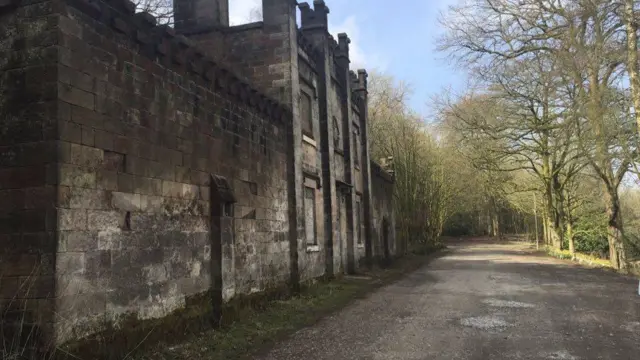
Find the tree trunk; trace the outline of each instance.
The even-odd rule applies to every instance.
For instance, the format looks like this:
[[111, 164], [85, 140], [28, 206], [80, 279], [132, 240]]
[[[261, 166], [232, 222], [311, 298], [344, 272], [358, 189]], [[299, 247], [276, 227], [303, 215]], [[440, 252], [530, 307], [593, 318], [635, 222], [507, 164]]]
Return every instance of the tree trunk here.
[[568, 241], [569, 249], [571, 256], [575, 255], [575, 247], [573, 231], [573, 221], [574, 220], [570, 219], [567, 222], [567, 230], [566, 234]]
[[501, 237], [500, 226], [498, 217], [496, 213], [494, 212], [492, 215], [491, 223], [492, 231], [492, 236], [497, 238], [500, 239]]
[[638, 62], [638, 45], [637, 32], [638, 28], [635, 17], [634, 6], [634, 0], [625, 0], [625, 21], [627, 37], [627, 70], [629, 74], [631, 93], [633, 101], [637, 126], [637, 130], [640, 131], [640, 66]]
[[564, 204], [564, 195], [557, 175], [554, 175], [553, 180], [553, 186], [555, 194], [556, 204], [555, 208], [556, 210], [555, 224], [556, 231], [558, 235], [557, 244], [557, 248], [561, 250], [563, 249], [564, 235], [564, 225], [565, 221]]
[[608, 237], [610, 262], [614, 268], [625, 270], [627, 266], [626, 252], [623, 240], [624, 236], [619, 197], [616, 190], [610, 191], [608, 188], [605, 196], [606, 206], [606, 210], [608, 218]]
[[[545, 178], [545, 219], [547, 235], [547, 243], [557, 249], [561, 248], [561, 242], [557, 231], [556, 222], [556, 211], [554, 207], [554, 187], [553, 180], [550, 175], [546, 175]], [[546, 163], [543, 170], [545, 174], [550, 174], [550, 166]]]
[[546, 212], [547, 211], [543, 211], [542, 228], [543, 226], [543, 241], [545, 245], [549, 245], [550, 243], [550, 239], [549, 232], [546, 219], [547, 219]]
[[560, 237], [559, 237], [556, 226], [555, 211], [552, 204], [547, 204], [547, 210], [546, 208], [544, 223], [545, 221], [547, 240], [547, 244], [552, 246], [557, 249], [560, 249], [561, 247]]

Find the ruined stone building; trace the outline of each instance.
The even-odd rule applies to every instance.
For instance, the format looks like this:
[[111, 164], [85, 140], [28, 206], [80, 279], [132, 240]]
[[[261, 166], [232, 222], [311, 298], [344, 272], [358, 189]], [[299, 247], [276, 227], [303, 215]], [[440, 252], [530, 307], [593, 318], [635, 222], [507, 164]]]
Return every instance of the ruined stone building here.
[[16, 303], [26, 304], [27, 315], [48, 338], [60, 343], [94, 333], [125, 315], [145, 319], [162, 317], [189, 304], [189, 298], [209, 292], [215, 304], [270, 288], [296, 284], [314, 278], [355, 272], [367, 260], [392, 257], [396, 250], [392, 204], [393, 176], [369, 158], [367, 123], [367, 72], [349, 70], [349, 39], [345, 33], [334, 39], [327, 28], [329, 9], [324, 1], [297, 4], [295, 0], [263, 0], [263, 22], [229, 27], [228, 0], [175, 0], [175, 27], [159, 26], [152, 15], [135, 12], [135, 7], [127, 0], [0, 0], [0, 173], [1, 305], [4, 310]]

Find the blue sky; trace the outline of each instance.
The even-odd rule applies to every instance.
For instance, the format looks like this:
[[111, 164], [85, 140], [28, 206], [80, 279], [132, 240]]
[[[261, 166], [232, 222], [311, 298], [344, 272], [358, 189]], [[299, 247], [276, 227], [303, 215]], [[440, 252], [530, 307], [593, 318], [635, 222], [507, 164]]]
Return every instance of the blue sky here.
[[[427, 103], [430, 97], [446, 88], [461, 89], [465, 84], [465, 78], [462, 72], [449, 65], [443, 54], [435, 52], [435, 41], [440, 33], [438, 21], [440, 11], [446, 10], [447, 6], [457, 0], [397, 0], [391, 2], [387, 0], [325, 0], [331, 11], [329, 24], [331, 33], [347, 32], [352, 40], [351, 49], [352, 64], [354, 68], [364, 67], [368, 69], [377, 69], [411, 84], [414, 92], [410, 102], [413, 109], [424, 114], [428, 113]], [[260, 6], [261, 0], [231, 0], [231, 22], [236, 24], [250, 21], [253, 12]]]

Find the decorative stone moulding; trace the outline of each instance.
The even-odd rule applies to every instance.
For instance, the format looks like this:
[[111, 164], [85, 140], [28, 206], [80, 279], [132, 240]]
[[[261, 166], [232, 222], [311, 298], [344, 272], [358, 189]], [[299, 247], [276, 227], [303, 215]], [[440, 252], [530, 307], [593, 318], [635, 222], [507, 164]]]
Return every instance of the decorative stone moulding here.
[[[201, 77], [206, 83], [212, 83], [216, 89], [250, 106], [262, 115], [287, 123], [291, 121], [293, 115], [284, 105], [270, 98], [243, 81], [237, 76], [211, 59], [189, 39], [183, 35], [177, 35], [174, 29], [166, 25], [157, 25], [157, 19], [152, 15], [146, 12], [136, 13], [136, 5], [128, 0], [66, 0], [66, 4], [82, 12], [93, 19], [106, 25], [118, 33], [129, 38], [132, 44], [141, 45], [146, 45], [150, 52], [140, 51], [166, 66], [173, 64], [184, 67], [189, 73]], [[16, 4], [18, 0], [0, 0], [0, 10]]]

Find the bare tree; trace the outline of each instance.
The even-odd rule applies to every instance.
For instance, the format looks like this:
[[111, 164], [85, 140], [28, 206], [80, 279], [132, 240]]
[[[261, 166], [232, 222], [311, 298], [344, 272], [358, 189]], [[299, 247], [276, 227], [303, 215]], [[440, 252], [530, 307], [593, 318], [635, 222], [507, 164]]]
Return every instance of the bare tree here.
[[[612, 131], [614, 123], [626, 124], [625, 115], [610, 112], [611, 97], [620, 82], [625, 58], [625, 48], [619, 13], [619, 3], [606, 0], [570, 0], [561, 2], [544, 0], [470, 0], [461, 6], [453, 7], [442, 23], [448, 31], [441, 41], [440, 49], [449, 53], [462, 65], [473, 68], [490, 66], [493, 70], [505, 66], [515, 66], [519, 63], [543, 56], [553, 60], [567, 88], [572, 89], [573, 93], [569, 94], [574, 99], [570, 113], [576, 125], [580, 125], [578, 143], [582, 151], [588, 155], [588, 162], [600, 178], [606, 195], [609, 232], [610, 258], [615, 267], [622, 268], [626, 267], [623, 229], [620, 211], [618, 189], [621, 181], [628, 169], [630, 162], [620, 151], [623, 134]], [[557, 197], [563, 192], [555, 191]]]
[[173, 0], [134, 0], [138, 12], [146, 12], [156, 17], [158, 24], [172, 25], [174, 21], [173, 14], [174, 16]]

